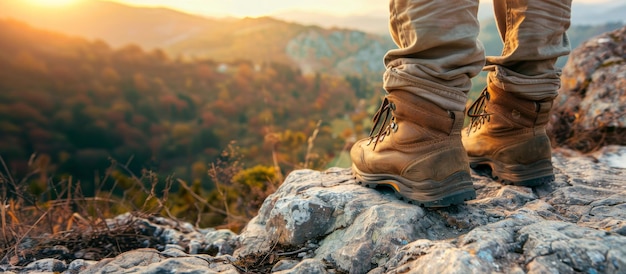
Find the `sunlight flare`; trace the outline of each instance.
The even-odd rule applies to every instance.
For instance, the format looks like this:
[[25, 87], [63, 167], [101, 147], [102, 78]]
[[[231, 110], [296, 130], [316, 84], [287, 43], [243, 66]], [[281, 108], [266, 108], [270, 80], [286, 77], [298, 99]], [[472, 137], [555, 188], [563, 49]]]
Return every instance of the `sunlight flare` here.
[[81, 0], [27, 0], [26, 2], [32, 5], [47, 7], [57, 7], [68, 6], [76, 3], [80, 1]]

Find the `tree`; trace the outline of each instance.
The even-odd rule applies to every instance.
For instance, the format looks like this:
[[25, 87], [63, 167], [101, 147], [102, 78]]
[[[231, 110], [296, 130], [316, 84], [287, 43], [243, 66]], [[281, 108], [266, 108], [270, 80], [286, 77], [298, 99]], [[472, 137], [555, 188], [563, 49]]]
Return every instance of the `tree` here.
[[17, 67], [27, 72], [41, 75], [42, 74], [48, 74], [48, 68], [46, 64], [43, 60], [35, 58], [31, 53], [25, 51], [21, 51], [16, 55], [14, 57], [13, 62], [13, 66]]

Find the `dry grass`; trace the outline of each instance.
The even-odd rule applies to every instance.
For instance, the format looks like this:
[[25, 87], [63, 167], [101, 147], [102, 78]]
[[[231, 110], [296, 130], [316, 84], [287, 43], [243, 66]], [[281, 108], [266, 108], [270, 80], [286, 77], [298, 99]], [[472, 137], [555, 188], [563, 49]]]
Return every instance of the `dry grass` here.
[[583, 115], [566, 110], [558, 110], [554, 112], [552, 121], [548, 127], [548, 134], [550, 135], [553, 146], [560, 147], [565, 147], [586, 153], [595, 151], [607, 145], [626, 145], [626, 128], [620, 128], [609, 126], [599, 125], [593, 130], [587, 129], [582, 126]]
[[[176, 221], [183, 215], [182, 221], [192, 222], [199, 228], [208, 219], [212, 218], [222, 223], [216, 228], [227, 228], [238, 233], [256, 213], [264, 199], [276, 190], [284, 176], [280, 169], [251, 168], [247, 174], [241, 162], [241, 157], [235, 144], [231, 143], [223, 152], [220, 158], [209, 166], [208, 173], [216, 188], [213, 193], [209, 193], [196, 183], [189, 183], [171, 176], [163, 178], [150, 171], [144, 171], [138, 176], [129, 169], [131, 159], [125, 163], [112, 162], [102, 178], [96, 178], [95, 195], [86, 198], [79, 182], [70, 177], [55, 179], [49, 177], [46, 171], [38, 168], [36, 154], [29, 161], [30, 173], [18, 180], [13, 177], [4, 160], [0, 156], [0, 265], [24, 266], [33, 261], [44, 258], [56, 258], [68, 262], [80, 258], [95, 260], [113, 257], [130, 250], [159, 245], [159, 240], [132, 223], [110, 227], [106, 220], [128, 211], [134, 216], [150, 217], [163, 216]], [[274, 248], [259, 261], [253, 258], [242, 258], [238, 266], [249, 271], [255, 268], [255, 264], [261, 263], [269, 270], [278, 257], [293, 256], [292, 252]], [[315, 131], [307, 140], [304, 167], [311, 165], [313, 147], [320, 127], [319, 122]], [[239, 173], [259, 180], [260, 185], [234, 182]], [[35, 194], [29, 187], [36, 184], [44, 192]], [[176, 182], [179, 192], [170, 192]], [[259, 174], [269, 174], [261, 178], [255, 178]]]
[[[0, 239], [0, 264], [8, 264], [22, 266], [41, 258], [75, 259], [86, 255], [91, 259], [98, 259], [115, 256], [125, 251], [141, 247], [139, 243], [154, 241], [154, 239], [141, 239], [149, 236], [140, 234], [131, 224], [112, 229], [107, 226], [105, 220], [123, 212], [135, 212], [145, 216], [169, 213], [166, 204], [169, 190], [172, 184], [171, 178], [161, 181], [152, 172], [146, 172], [139, 177], [130, 172], [127, 165], [120, 165], [114, 162], [102, 181], [113, 181], [113, 189], [118, 187], [121, 179], [112, 170], [123, 170], [129, 172], [125, 178], [129, 178], [133, 185], [129, 188], [140, 189], [145, 198], [140, 205], [134, 204], [126, 195], [130, 192], [125, 192], [122, 197], [113, 196], [112, 191], [102, 191], [98, 189], [94, 197], [84, 197], [79, 182], [73, 181], [71, 177], [55, 182], [50, 178], [46, 178], [47, 191], [39, 195], [31, 194], [27, 189], [32, 179], [38, 176], [39, 170], [35, 168], [29, 174], [19, 181], [12, 177], [3, 159], [0, 156], [0, 164], [3, 169], [0, 173], [0, 220], [2, 235]], [[163, 195], [157, 195], [156, 190], [158, 184], [165, 184]]]

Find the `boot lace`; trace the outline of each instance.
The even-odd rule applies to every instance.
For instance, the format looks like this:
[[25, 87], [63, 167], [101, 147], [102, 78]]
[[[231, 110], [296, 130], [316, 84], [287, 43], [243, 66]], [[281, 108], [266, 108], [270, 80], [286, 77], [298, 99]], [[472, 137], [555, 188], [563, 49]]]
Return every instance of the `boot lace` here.
[[372, 120], [373, 122], [373, 126], [369, 134], [370, 138], [368, 144], [374, 143], [373, 149], [375, 149], [378, 142], [381, 142], [385, 136], [390, 134], [392, 130], [397, 132], [397, 125], [395, 122], [395, 117], [393, 117], [392, 112], [395, 108], [395, 104], [391, 102], [385, 97], [379, 109], [374, 116]]
[[490, 95], [486, 88], [484, 88], [477, 100], [470, 106], [467, 112], [468, 117], [470, 117], [470, 124], [467, 130], [468, 137], [472, 130], [475, 131], [479, 129], [485, 122], [489, 122], [491, 114], [487, 113], [485, 109], [487, 103], [490, 99]]

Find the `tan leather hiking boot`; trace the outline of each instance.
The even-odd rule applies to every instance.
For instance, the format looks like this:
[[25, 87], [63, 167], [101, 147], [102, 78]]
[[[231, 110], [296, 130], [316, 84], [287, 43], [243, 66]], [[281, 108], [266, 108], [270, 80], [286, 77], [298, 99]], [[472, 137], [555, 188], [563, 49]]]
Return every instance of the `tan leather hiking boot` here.
[[468, 110], [468, 115], [471, 119], [471, 123], [467, 130], [467, 134], [463, 134], [463, 144], [468, 154], [471, 168], [480, 173], [488, 175], [506, 184], [525, 186], [537, 186], [554, 180], [553, 167], [551, 161], [551, 145], [545, 130], [549, 117], [549, 112], [552, 106], [552, 100], [540, 101], [535, 101], [518, 98], [490, 84]]
[[352, 168], [359, 183], [369, 187], [375, 187], [382, 185], [390, 187], [402, 198], [421, 206], [430, 207], [444, 207], [476, 198], [476, 193], [472, 185], [467, 156], [461, 142], [461, 134], [464, 116], [462, 112], [453, 112], [444, 110], [429, 102], [406, 92], [395, 91], [386, 96], [381, 107], [374, 117], [374, 127], [368, 138], [359, 141], [351, 148]]

